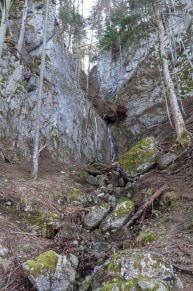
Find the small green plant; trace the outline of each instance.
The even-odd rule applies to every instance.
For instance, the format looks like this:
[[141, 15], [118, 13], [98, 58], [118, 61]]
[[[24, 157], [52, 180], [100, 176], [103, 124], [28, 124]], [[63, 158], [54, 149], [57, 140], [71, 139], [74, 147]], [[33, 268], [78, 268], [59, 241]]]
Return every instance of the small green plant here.
[[144, 245], [147, 243], [157, 240], [158, 236], [159, 235], [155, 233], [155, 231], [147, 229], [143, 230], [142, 230], [137, 237], [136, 240], [139, 244]]

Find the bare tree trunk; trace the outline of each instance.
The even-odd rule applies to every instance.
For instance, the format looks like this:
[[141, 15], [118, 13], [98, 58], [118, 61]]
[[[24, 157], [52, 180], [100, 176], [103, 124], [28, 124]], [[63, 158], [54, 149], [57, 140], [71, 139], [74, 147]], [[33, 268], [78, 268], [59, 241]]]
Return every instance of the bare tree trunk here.
[[39, 142], [40, 128], [41, 108], [42, 103], [43, 83], [45, 67], [46, 46], [47, 32], [48, 21], [49, 7], [49, 0], [45, 0], [46, 2], [46, 12], [45, 19], [43, 36], [42, 53], [41, 60], [40, 77], [38, 95], [37, 105], [36, 114], [35, 131], [34, 135], [33, 148], [32, 168], [32, 177], [33, 179], [37, 179], [38, 174], [39, 162]]
[[88, 61], [87, 74], [87, 78], [86, 91], [88, 94], [89, 84], [90, 71], [91, 63], [91, 53], [93, 42], [93, 36], [94, 32], [93, 27], [91, 33], [89, 48], [88, 49]]
[[178, 104], [176, 95], [173, 82], [170, 75], [168, 62], [164, 44], [164, 39], [165, 33], [163, 24], [157, 4], [156, 5], [154, 1], [153, 6], [157, 24], [159, 41], [160, 53], [162, 63], [164, 79], [165, 83], [167, 89], [172, 113], [175, 127], [176, 134], [178, 139], [180, 139], [186, 129], [184, 121]]
[[0, 60], [2, 56], [3, 47], [5, 39], [8, 23], [9, 10], [10, 10], [11, 5], [13, 2], [13, 0], [5, 0], [2, 4], [2, 0], [0, 4], [1, 16], [0, 33]]
[[18, 42], [17, 47], [19, 53], [21, 53], [22, 46], [23, 46], [25, 31], [25, 23], [27, 18], [28, 4], [28, 0], [25, 0], [23, 13], [22, 22], [20, 33]]

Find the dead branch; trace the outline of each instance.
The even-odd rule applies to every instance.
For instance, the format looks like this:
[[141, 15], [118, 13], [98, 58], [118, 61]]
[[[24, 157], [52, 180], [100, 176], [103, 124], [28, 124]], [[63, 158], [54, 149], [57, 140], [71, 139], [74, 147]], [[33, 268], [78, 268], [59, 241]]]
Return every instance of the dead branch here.
[[51, 131], [46, 142], [39, 150], [39, 154], [47, 147], [52, 137], [54, 129], [54, 126], [51, 130]]
[[145, 212], [150, 208], [151, 208], [154, 201], [161, 196], [162, 193], [166, 190], [168, 186], [164, 184], [164, 185], [157, 190], [150, 198], [149, 200], [145, 202], [142, 206], [133, 216], [127, 223], [125, 226], [126, 227], [128, 227], [133, 224], [134, 221], [140, 217], [141, 217], [141, 215]]

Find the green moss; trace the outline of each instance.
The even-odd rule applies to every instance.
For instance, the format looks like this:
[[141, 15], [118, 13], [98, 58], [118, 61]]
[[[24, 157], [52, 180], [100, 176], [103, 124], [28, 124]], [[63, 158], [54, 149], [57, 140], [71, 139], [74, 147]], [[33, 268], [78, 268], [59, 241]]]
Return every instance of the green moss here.
[[179, 67], [178, 77], [180, 81], [180, 95], [185, 98], [193, 89], [193, 81], [191, 75], [192, 77], [192, 69], [190, 65], [184, 57], [184, 62], [180, 69]]
[[24, 87], [25, 88], [27, 88], [28, 84], [27, 81], [24, 80], [20, 82], [20, 85]]
[[142, 270], [142, 266], [138, 260], [136, 258], [133, 262], [133, 265], [135, 269], [141, 272]]
[[2, 83], [0, 84], [5, 84], [7, 80], [6, 78], [2, 78], [0, 82]]
[[162, 266], [164, 274], [168, 276], [172, 275], [172, 274], [169, 262], [165, 261], [163, 261], [157, 256], [153, 254], [146, 253], [144, 249], [144, 251], [133, 252], [133, 250], [129, 249], [115, 253], [111, 258], [110, 263], [108, 266], [109, 275], [114, 275], [112, 276], [120, 277], [119, 276], [125, 279], [126, 279], [127, 274], [131, 272], [132, 276], [133, 276], [138, 279], [140, 279], [141, 274], [147, 274], [147, 277], [150, 271], [154, 273], [154, 276], [156, 276], [156, 273], [159, 274], [159, 268]]
[[58, 257], [56, 253], [54, 251], [50, 250], [40, 255], [37, 259], [38, 260], [27, 260], [25, 264], [28, 268], [27, 273], [35, 278], [36, 278], [40, 275], [42, 271], [50, 272], [54, 271], [57, 265], [58, 261]]
[[183, 131], [185, 132], [183, 132], [181, 137], [176, 139], [172, 147], [172, 150], [174, 150], [176, 154], [179, 154], [184, 151], [185, 148], [189, 148], [192, 144], [192, 136], [190, 132], [186, 130]]
[[59, 223], [58, 222], [58, 218], [57, 214], [53, 213], [47, 213], [42, 211], [38, 211], [36, 215], [29, 214], [27, 217], [28, 222], [32, 225], [38, 226], [41, 234], [42, 235], [48, 238], [51, 238], [55, 236], [56, 234], [56, 229], [55, 224]]
[[57, 145], [59, 145], [60, 141], [60, 137], [58, 135], [54, 135], [56, 136], [53, 136], [54, 140], [55, 140]]
[[154, 138], [150, 137], [147, 137], [139, 142], [134, 146], [127, 152], [122, 155], [119, 159], [119, 161], [120, 165], [124, 167], [126, 171], [130, 174], [136, 174], [141, 170], [141, 166], [146, 163], [153, 162], [154, 162], [158, 154], [158, 150], [155, 144]]
[[77, 188], [73, 187], [71, 187], [70, 190], [71, 196], [70, 197], [71, 201], [75, 201], [78, 200], [78, 197], [84, 195], [84, 192], [83, 192]]
[[113, 271], [111, 272], [115, 273], [113, 272], [118, 273], [121, 271], [121, 264], [115, 264], [115, 258], [112, 258], [110, 264], [108, 266], [108, 271]]
[[130, 200], [125, 200], [125, 201], [121, 203], [117, 209], [116, 214], [117, 212], [118, 217], [121, 218], [125, 217], [128, 213], [128, 212], [132, 211], [134, 207], [134, 203]]
[[23, 93], [23, 86], [17, 86], [17, 87], [14, 92], [13, 94], [15, 95], [19, 95], [22, 91]]
[[47, 54], [46, 53], [45, 58], [46, 62], [50, 62], [51, 61], [49, 55]]
[[162, 203], [163, 201], [164, 205], [172, 206], [174, 209], [177, 205], [177, 200], [178, 202], [179, 198], [175, 191], [170, 191], [166, 192], [162, 197], [161, 200]]
[[121, 262], [118, 262], [119, 257], [125, 256], [125, 255], [127, 251], [128, 250], [120, 250], [118, 251], [112, 256], [109, 264], [107, 268], [108, 270], [109, 271], [115, 273], [119, 273], [121, 270]]
[[124, 291], [132, 290], [130, 289], [133, 287], [135, 287], [135, 289], [133, 290], [138, 291], [142, 289], [138, 286], [138, 283], [136, 279], [127, 280], [120, 278], [114, 278], [104, 286], [102, 290], [105, 291], [111, 291], [115, 289], [113, 288], [119, 288], [119, 290]]
[[33, 57], [33, 62], [31, 64], [31, 70], [35, 72], [36, 72], [38, 68], [39, 71], [39, 67], [41, 63], [41, 55], [38, 55]]
[[13, 64], [9, 64], [9, 68], [13, 71], [15, 70], [15, 66]]
[[0, 112], [0, 116], [4, 116], [4, 113], [1, 109]]
[[32, 0], [33, 3], [38, 3], [43, 2], [43, 0]]
[[[115, 278], [108, 282], [106, 284], [103, 288], [102, 290], [105, 291], [110, 291], [114, 290], [127, 291], [132, 290], [139, 291], [143, 290], [152, 291], [162, 290], [161, 289], [164, 285], [165, 289], [166, 290], [170, 290], [169, 286], [162, 280], [161, 281], [158, 277], [153, 283], [153, 279], [152, 278], [144, 277], [135, 278], [128, 280], [123, 279], [118, 277], [119, 278]], [[144, 289], [144, 288], [140, 286], [144, 284], [141, 282], [149, 282], [151, 287]], [[157, 283], [156, 281], [157, 279]]]
[[157, 240], [158, 236], [159, 235], [155, 233], [155, 231], [147, 229], [140, 231], [139, 235], [137, 236], [136, 241], [140, 244], [144, 245], [144, 244]]
[[0, 96], [2, 99], [6, 99], [6, 96], [4, 94], [0, 92]]

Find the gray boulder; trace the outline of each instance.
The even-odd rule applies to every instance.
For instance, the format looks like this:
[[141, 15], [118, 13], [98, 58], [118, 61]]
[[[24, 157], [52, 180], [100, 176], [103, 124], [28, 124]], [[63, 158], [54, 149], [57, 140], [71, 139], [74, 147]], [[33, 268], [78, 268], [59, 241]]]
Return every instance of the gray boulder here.
[[117, 205], [113, 212], [108, 215], [103, 221], [101, 224], [101, 230], [105, 231], [119, 228], [119, 227], [123, 226], [126, 221], [131, 217], [134, 207], [134, 203], [130, 200], [125, 200], [125, 201], [118, 204]]
[[169, 152], [163, 155], [157, 160], [156, 165], [158, 168], [158, 169], [162, 170], [166, 168], [173, 162], [176, 160], [177, 156], [174, 152]]
[[113, 277], [114, 279], [105, 284], [102, 290], [130, 290], [134, 291], [141, 290], [157, 290], [162, 291], [177, 290], [181, 290], [182, 286], [178, 283], [178, 278], [174, 274], [172, 266], [169, 262], [155, 254], [142, 249], [138, 250], [134, 250], [126, 249], [126, 250], [117, 252], [115, 255], [113, 255], [108, 266], [108, 275]]
[[93, 229], [99, 225], [102, 220], [103, 220], [110, 210], [111, 206], [107, 203], [103, 203], [102, 205], [97, 205], [92, 207], [90, 212], [85, 216], [83, 222], [86, 228], [91, 229], [89, 230]]
[[29, 260], [24, 263], [23, 267], [26, 272], [29, 279], [35, 288], [39, 291], [46, 291], [48, 290], [53, 291], [57, 290], [58, 291], [71, 290], [75, 281], [76, 269], [78, 265], [78, 261], [77, 257], [71, 254], [69, 257], [59, 255], [53, 251], [50, 250], [40, 255], [36, 260]]

